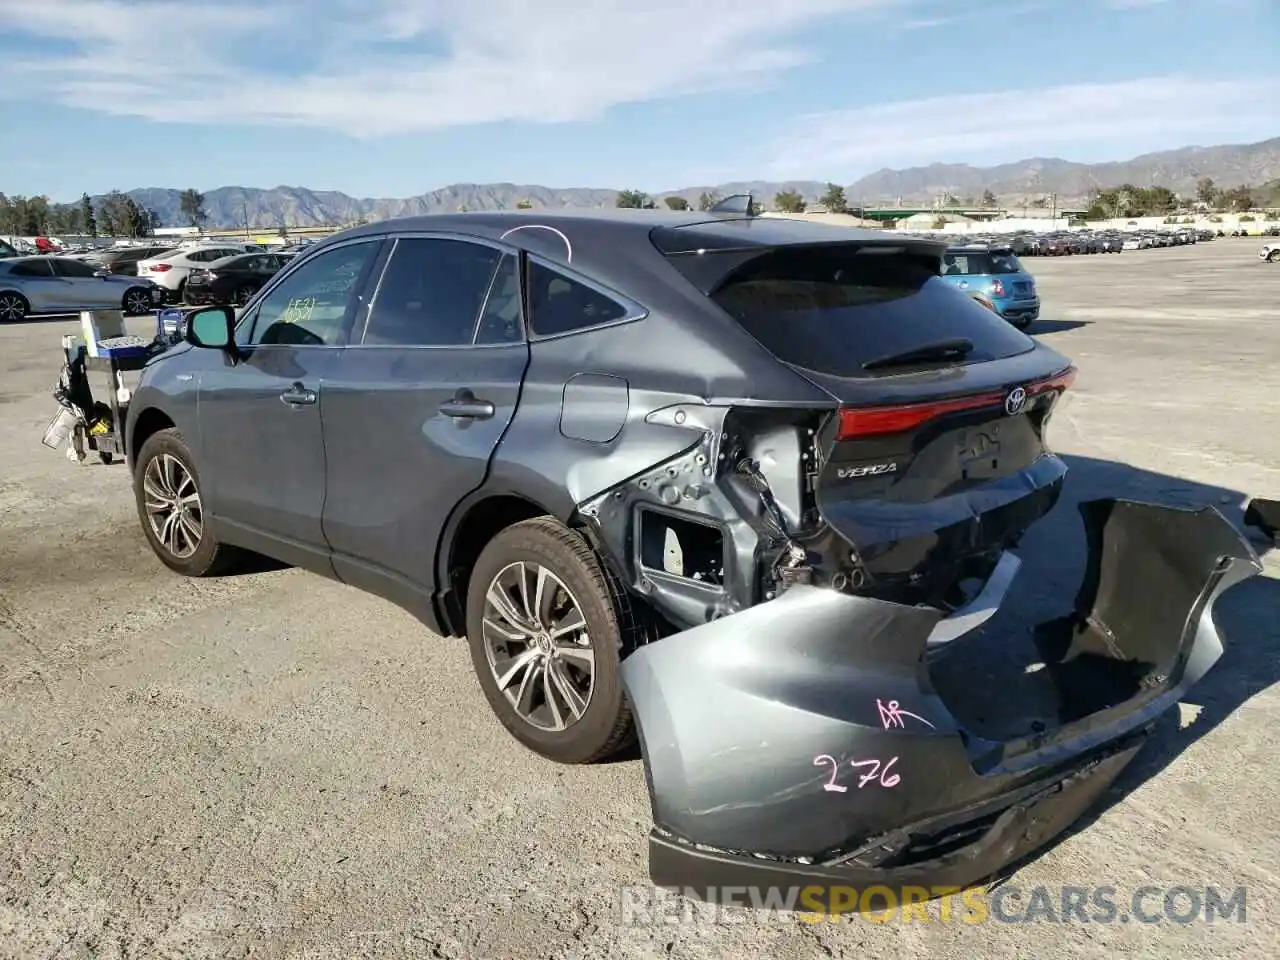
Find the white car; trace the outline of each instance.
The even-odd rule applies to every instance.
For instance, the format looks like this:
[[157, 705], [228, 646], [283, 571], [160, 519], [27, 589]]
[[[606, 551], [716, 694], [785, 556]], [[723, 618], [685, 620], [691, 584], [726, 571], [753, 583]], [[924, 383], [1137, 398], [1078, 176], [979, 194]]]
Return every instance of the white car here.
[[138, 277], [148, 279], [165, 289], [168, 298], [180, 300], [186, 281], [193, 270], [203, 269], [214, 261], [246, 252], [244, 244], [231, 242], [226, 244], [209, 244], [173, 252], [161, 257], [141, 260], [138, 264]]
[[1269, 243], [1263, 245], [1259, 253], [1259, 257], [1265, 261], [1270, 262], [1280, 262], [1280, 243]]

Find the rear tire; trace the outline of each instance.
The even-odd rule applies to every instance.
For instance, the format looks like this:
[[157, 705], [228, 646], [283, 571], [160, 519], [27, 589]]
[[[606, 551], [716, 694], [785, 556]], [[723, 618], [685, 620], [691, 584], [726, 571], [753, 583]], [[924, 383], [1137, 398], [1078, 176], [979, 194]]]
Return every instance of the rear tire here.
[[125, 316], [143, 316], [150, 312], [152, 307], [151, 294], [145, 287], [131, 287], [125, 291], [122, 301], [122, 310]]
[[1274, 250], [1269, 253], [1267, 260], [1269, 262], [1280, 262], [1280, 250]]
[[15, 292], [0, 293], [0, 323], [7, 322], [20, 322], [26, 317], [30, 309], [28, 301], [21, 295]]
[[611, 756], [634, 739], [634, 724], [621, 679], [620, 662], [644, 635], [624, 593], [597, 558], [582, 536], [549, 516], [518, 523], [502, 531], [484, 548], [471, 574], [467, 602], [467, 635], [476, 674], [486, 698], [503, 726], [526, 747], [548, 759], [565, 764], [593, 763]]
[[235, 548], [220, 543], [206, 522], [199, 478], [192, 455], [181, 434], [174, 427], [157, 432], [148, 438], [139, 451], [134, 479], [135, 500], [144, 535], [158, 559], [173, 571], [188, 577], [214, 576], [229, 570], [243, 554]]
[[243, 307], [252, 297], [256, 291], [254, 288], [246, 286], [241, 288], [237, 291], [233, 300], [233, 306]]

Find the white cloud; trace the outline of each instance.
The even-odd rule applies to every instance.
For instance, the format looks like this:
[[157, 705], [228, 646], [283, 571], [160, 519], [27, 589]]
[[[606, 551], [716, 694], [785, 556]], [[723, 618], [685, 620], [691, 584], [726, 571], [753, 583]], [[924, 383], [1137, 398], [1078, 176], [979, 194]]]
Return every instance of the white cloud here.
[[956, 162], [1001, 155], [1014, 160], [1066, 147], [1071, 152], [1097, 144], [1121, 145], [1120, 153], [1137, 143], [1213, 143], [1260, 139], [1276, 135], [1275, 105], [1259, 91], [1277, 88], [1280, 77], [1258, 75], [1242, 81], [1162, 77], [1119, 82], [919, 99], [801, 117], [775, 144], [772, 173], [780, 177], [858, 175], [880, 167], [917, 163]]
[[[507, 120], [562, 122], [594, 119], [613, 106], [760, 83], [808, 60], [808, 51], [794, 41], [799, 31], [857, 11], [911, 7], [917, 0], [698, 0], [478, 0], [278, 0], [269, 4], [234, 0], [198, 5], [185, 0], [0, 0], [0, 17], [6, 32], [62, 41], [66, 52], [0, 57], [0, 89], [10, 95], [160, 121], [307, 125], [365, 137]], [[293, 69], [273, 69], [260, 57], [274, 42]]]

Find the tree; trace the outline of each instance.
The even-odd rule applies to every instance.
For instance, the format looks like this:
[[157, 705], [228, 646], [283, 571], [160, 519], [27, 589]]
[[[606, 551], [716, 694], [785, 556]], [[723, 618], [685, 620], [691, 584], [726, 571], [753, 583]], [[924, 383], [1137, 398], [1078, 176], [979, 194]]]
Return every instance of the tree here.
[[1220, 196], [1220, 202], [1225, 209], [1234, 212], [1244, 212], [1252, 208], [1253, 204], [1252, 190], [1247, 186], [1242, 185], [1222, 192]]
[[1219, 192], [1211, 178], [1206, 177], [1198, 180], [1196, 186], [1196, 195], [1198, 200], [1207, 206], [1212, 207], [1219, 198]]
[[806, 208], [806, 203], [802, 195], [793, 189], [775, 194], [774, 205], [783, 212], [796, 214], [803, 213]]
[[621, 190], [617, 196], [616, 207], [620, 208], [643, 209], [652, 209], [656, 206], [646, 193], [638, 190]]
[[703, 212], [709, 211], [713, 207], [720, 201], [721, 197], [717, 192], [713, 191], [701, 193], [698, 203], [698, 209]]
[[991, 190], [988, 189], [983, 192], [981, 199], [981, 206], [985, 208], [990, 208], [998, 206], [998, 199]]
[[80, 202], [80, 214], [81, 228], [88, 236], [96, 237], [98, 232], [97, 224], [93, 202], [87, 193], [83, 193]]
[[848, 206], [844, 188], [834, 183], [827, 183], [826, 190], [820, 202], [830, 213], [848, 213]]
[[50, 206], [47, 196], [34, 196], [32, 197], [18, 197], [14, 198], [16, 216], [17, 232], [24, 236], [35, 236], [47, 233], [49, 229], [50, 213]]
[[532, 209], [533, 206], [531, 201], [527, 199], [522, 199], [516, 203], [516, 209], [525, 210]]
[[1087, 219], [1129, 218], [1143, 216], [1164, 216], [1176, 209], [1178, 204], [1177, 196], [1169, 188], [1160, 186], [1138, 187], [1131, 184], [1126, 184], [1114, 189], [1096, 191], [1086, 214]]
[[208, 219], [208, 215], [205, 209], [205, 198], [203, 194], [193, 188], [189, 188], [181, 192], [179, 199], [181, 214], [190, 226], [200, 228]]
[[663, 199], [665, 204], [670, 210], [677, 211], [684, 211], [689, 209], [689, 203], [684, 197], [676, 196], [669, 196]]

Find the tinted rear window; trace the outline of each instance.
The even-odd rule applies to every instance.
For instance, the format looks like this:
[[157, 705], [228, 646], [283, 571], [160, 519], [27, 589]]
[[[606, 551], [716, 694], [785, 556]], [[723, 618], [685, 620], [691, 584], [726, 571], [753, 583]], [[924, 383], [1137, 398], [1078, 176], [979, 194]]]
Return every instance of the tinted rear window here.
[[843, 377], [873, 376], [862, 368], [867, 361], [952, 338], [965, 338], [975, 345], [965, 362], [985, 362], [1031, 351], [1035, 343], [1001, 318], [937, 276], [932, 262], [905, 255], [859, 254], [850, 248], [794, 249], [769, 252], [740, 267], [711, 295], [715, 301], [779, 359], [809, 371]]
[[949, 252], [944, 255], [944, 275], [996, 275], [1011, 274], [1023, 272], [1022, 264], [1014, 254], [1007, 252], [990, 253], [980, 252], [971, 252], [953, 253]]

